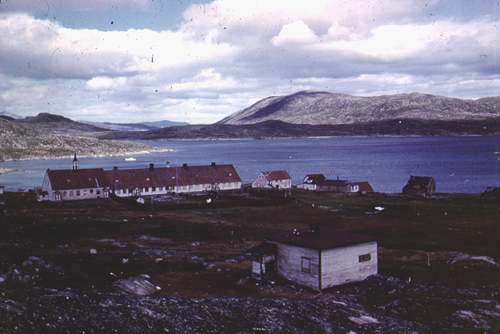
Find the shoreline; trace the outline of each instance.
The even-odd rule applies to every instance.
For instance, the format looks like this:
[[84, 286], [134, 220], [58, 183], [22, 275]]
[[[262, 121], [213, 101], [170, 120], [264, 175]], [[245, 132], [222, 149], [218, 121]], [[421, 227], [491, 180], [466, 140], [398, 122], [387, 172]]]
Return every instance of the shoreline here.
[[[154, 153], [169, 152], [174, 152], [174, 149], [166, 148], [154, 148], [149, 150], [133, 151], [120, 152], [114, 153], [92, 154], [78, 154], [78, 158], [94, 158], [117, 157], [135, 155], [145, 155]], [[7, 162], [22, 161], [48, 160], [57, 160], [70, 159], [74, 156], [72, 155], [54, 156], [43, 156], [25, 157], [17, 159], [7, 159], [0, 162], [0, 164]], [[2, 168], [7, 170], [10, 168]], [[16, 171], [12, 170], [8, 172]], [[0, 172], [2, 169], [0, 167]]]
[[[493, 137], [500, 136], [499, 132], [494, 134], [489, 134], [485, 135], [481, 134], [461, 134], [439, 135], [426, 135], [412, 134], [408, 135], [386, 134], [362, 135], [343, 135], [321, 136], [271, 136], [269, 137], [265, 136], [257, 138], [255, 137], [215, 137], [181, 138], [162, 138], [140, 139], [127, 139], [125, 140], [145, 142], [154, 141], [218, 141], [257, 140], [270, 140], [293, 139], [329, 139], [350, 137], [357, 138], [424, 138], [447, 137], [451, 138], [458, 137]], [[116, 140], [123, 140], [121, 139], [113, 139]]]
[[0, 175], [11, 173], [17, 171], [16, 169], [12, 168], [0, 168]]

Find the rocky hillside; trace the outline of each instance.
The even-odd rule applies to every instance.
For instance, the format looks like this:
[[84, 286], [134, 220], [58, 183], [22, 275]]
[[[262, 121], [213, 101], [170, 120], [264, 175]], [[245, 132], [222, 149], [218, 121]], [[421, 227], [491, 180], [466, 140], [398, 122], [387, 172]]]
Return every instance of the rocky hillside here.
[[500, 117], [483, 120], [453, 120], [449, 121], [435, 120], [419, 120], [409, 119], [389, 120], [352, 124], [317, 125], [303, 124], [295, 124], [272, 120], [254, 124], [235, 125], [231, 124], [191, 125], [165, 128], [147, 131], [134, 132], [118, 131], [102, 134], [101, 139], [126, 139], [145, 140], [152, 139], [225, 138], [254, 138], [277, 137], [302, 137], [325, 136], [366, 135], [427, 135], [431, 136], [440, 135], [493, 135], [500, 134]]
[[399, 119], [438, 120], [446, 121], [451, 120], [476, 120], [500, 117], [500, 97], [494, 97], [475, 100], [466, 100], [418, 93], [365, 97], [325, 92], [302, 91], [291, 95], [270, 97], [261, 100], [251, 106], [236, 113], [220, 121], [219, 123], [237, 125], [258, 123], [271, 120], [276, 120], [289, 123], [300, 124], [324, 125], [329, 124], [347, 124]]
[[66, 134], [69, 132], [75, 133], [95, 133], [108, 131], [104, 128], [93, 125], [74, 121], [70, 119], [63, 116], [47, 113], [39, 113], [38, 115], [21, 119], [15, 120], [16, 123], [30, 126], [35, 128], [39, 130], [44, 130], [48, 131], [61, 133]]
[[[67, 134], [62, 134], [43, 127], [39, 128], [28, 122], [22, 124], [4, 119], [0, 118], [0, 161], [5, 160], [68, 156], [76, 152], [81, 155], [108, 155], [149, 150], [148, 146], [135, 143], [110, 141], [98, 139], [89, 135], [79, 135], [78, 132], [67, 132]], [[60, 130], [65, 126], [55, 122], [54, 127]]]

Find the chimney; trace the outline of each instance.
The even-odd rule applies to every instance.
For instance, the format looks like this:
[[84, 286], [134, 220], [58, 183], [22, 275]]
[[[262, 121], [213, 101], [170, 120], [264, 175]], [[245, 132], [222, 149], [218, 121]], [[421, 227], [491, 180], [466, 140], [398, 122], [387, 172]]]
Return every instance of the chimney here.
[[183, 163], [182, 166], [183, 168], [187, 168], [188, 166], [188, 164], [187, 163]]
[[119, 167], [115, 166], [113, 168], [114, 171], [118, 170], [118, 168]]
[[150, 171], [154, 170], [154, 164], [152, 163], [149, 164], [149, 169]]
[[211, 162], [211, 166], [214, 167], [216, 166], [216, 163], [215, 162]]

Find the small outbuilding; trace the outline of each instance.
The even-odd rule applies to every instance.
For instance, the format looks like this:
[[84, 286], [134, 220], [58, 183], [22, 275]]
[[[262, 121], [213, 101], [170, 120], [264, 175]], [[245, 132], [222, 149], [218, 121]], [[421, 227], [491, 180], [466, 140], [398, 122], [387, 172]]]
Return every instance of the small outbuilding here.
[[252, 188], [263, 188], [284, 189], [291, 189], [292, 185], [292, 180], [290, 176], [287, 171], [283, 170], [278, 170], [274, 171], [263, 171], [258, 175], [256, 179], [252, 184]]
[[350, 182], [349, 185], [349, 192], [354, 193], [365, 194], [374, 192], [374, 190], [368, 181], [362, 181], [360, 182]]
[[[266, 243], [275, 245], [274, 256], [269, 263], [274, 262], [276, 273], [287, 280], [297, 284], [309, 287], [316, 290], [320, 290], [351, 282], [361, 281], [378, 272], [378, 250], [377, 242], [372, 238], [366, 236], [336, 231], [327, 232], [317, 229], [313, 231], [299, 232], [295, 230], [291, 233], [270, 238]], [[258, 267], [262, 265], [264, 257], [255, 257], [253, 264], [252, 274], [259, 274]], [[272, 257], [269, 248], [266, 257]]]
[[302, 184], [298, 185], [297, 187], [301, 189], [316, 191], [319, 184], [320, 184], [326, 180], [326, 178], [324, 174], [309, 174], [304, 177]]
[[411, 176], [407, 183], [402, 190], [404, 194], [413, 195], [428, 196], [434, 194], [436, 191], [436, 185], [435, 181], [433, 177], [425, 176]]

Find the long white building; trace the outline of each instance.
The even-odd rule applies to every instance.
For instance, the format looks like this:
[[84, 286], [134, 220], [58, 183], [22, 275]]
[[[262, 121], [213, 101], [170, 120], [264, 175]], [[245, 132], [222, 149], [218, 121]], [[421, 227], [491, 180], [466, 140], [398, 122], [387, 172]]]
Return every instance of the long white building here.
[[241, 189], [241, 180], [233, 165], [219, 165], [215, 164], [199, 166], [189, 166], [185, 164], [181, 167], [163, 167], [157, 168], [151, 163], [149, 168], [127, 169], [116, 169], [106, 171], [101, 168], [89, 169], [79, 169], [76, 156], [73, 163], [73, 169], [61, 170], [47, 170], [38, 197], [39, 201], [52, 201], [75, 200], [106, 198], [113, 194], [118, 197], [148, 196], [172, 193], [185, 193], [214, 191], [237, 190]]

